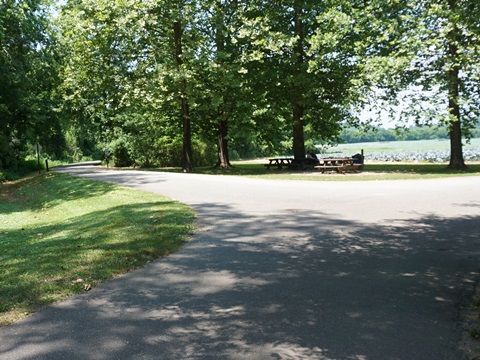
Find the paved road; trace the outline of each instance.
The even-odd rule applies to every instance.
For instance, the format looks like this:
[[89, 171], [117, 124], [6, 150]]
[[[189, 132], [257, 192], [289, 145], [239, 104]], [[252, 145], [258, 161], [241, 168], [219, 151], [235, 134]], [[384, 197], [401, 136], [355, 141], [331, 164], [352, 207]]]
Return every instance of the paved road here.
[[77, 175], [160, 193], [191, 205], [198, 213], [200, 230], [193, 239], [179, 252], [66, 301], [46, 308], [29, 318], [0, 329], [0, 359], [230, 359], [324, 359], [386, 360], [403, 359], [461, 359], [458, 310], [471, 294], [480, 269], [480, 178], [472, 177], [430, 180], [361, 182], [324, 182], [272, 181], [232, 177], [105, 170], [90, 168], [63, 169]]

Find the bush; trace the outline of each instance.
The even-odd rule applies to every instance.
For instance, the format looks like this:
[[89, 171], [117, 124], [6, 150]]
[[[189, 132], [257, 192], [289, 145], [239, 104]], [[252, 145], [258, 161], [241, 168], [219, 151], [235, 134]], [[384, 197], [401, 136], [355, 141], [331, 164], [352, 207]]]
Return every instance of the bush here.
[[201, 166], [212, 165], [216, 163], [218, 155], [217, 152], [217, 148], [214, 146], [210, 146], [205, 143], [195, 139], [192, 143], [193, 160], [195, 166]]
[[17, 158], [18, 158], [19, 149], [16, 142], [12, 142], [5, 136], [0, 135], [0, 169], [5, 168], [10, 169], [18, 167], [18, 162]]
[[[152, 165], [162, 167], [177, 167], [181, 166], [183, 147], [182, 139], [172, 139], [168, 137], [163, 137], [156, 140], [154, 147], [156, 149], [155, 158], [152, 162]], [[216, 147], [209, 146], [203, 142], [197, 139], [192, 139], [192, 154], [194, 165], [195, 166], [213, 165], [216, 161], [217, 154]]]
[[110, 143], [108, 147], [110, 151], [111, 157], [112, 162], [115, 167], [128, 167], [133, 165], [134, 161], [131, 156], [130, 145], [125, 138], [118, 138]]
[[[0, 182], [11, 181], [19, 179], [24, 176], [35, 171], [38, 171], [38, 161], [35, 159], [28, 159], [18, 162], [18, 167], [0, 170]], [[40, 163], [40, 167], [42, 170], [45, 168], [43, 160]]]
[[154, 162], [155, 166], [163, 167], [180, 166], [182, 157], [182, 150], [183, 148], [181, 139], [173, 139], [166, 137], [161, 137], [156, 140], [154, 147], [156, 150], [156, 154]]

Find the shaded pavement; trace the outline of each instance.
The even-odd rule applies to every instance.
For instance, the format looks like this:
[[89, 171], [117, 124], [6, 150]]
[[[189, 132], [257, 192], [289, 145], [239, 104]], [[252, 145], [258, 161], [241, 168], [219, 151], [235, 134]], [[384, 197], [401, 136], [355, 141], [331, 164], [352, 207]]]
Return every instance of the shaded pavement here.
[[30, 317], [0, 330], [0, 359], [289, 359], [354, 359], [358, 360], [419, 359], [461, 359], [459, 310], [471, 295], [480, 270], [480, 191], [478, 177], [402, 181], [346, 182], [271, 181], [236, 177], [107, 170], [79, 167], [60, 171], [159, 193], [191, 205], [198, 213], [199, 231], [181, 251], [61, 303], [47, 307]]

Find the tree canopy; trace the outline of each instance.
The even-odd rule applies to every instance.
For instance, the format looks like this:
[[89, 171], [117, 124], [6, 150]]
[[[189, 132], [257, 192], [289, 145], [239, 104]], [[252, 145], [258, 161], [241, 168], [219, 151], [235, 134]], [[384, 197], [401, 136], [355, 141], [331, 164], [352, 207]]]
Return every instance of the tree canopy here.
[[230, 158], [289, 154], [303, 162], [306, 146], [337, 141], [343, 128], [360, 125], [359, 110], [366, 106], [398, 112], [398, 103], [403, 103], [399, 119], [415, 120], [418, 125], [439, 122], [447, 129], [451, 142], [451, 168], [463, 169], [462, 141], [470, 136], [479, 116], [479, 6], [475, 0], [432, 1], [421, 3], [411, 0], [380, 0], [367, 3], [359, 0], [296, 0], [275, 2], [232, 0], [135, 1], [131, 0], [68, 0], [55, 10], [46, 0], [1, 0], [0, 5], [0, 161], [2, 167], [14, 166], [36, 142], [41, 142], [50, 157], [100, 156], [105, 148], [109, 148], [117, 166], [181, 166], [186, 171], [193, 171], [195, 165], [212, 164], [222, 167], [230, 166]]
[[31, 1], [9, 1], [5, 0], [0, 2], [0, 156], [0, 167], [16, 167], [19, 159], [25, 156], [28, 151], [27, 145], [42, 142], [47, 150], [52, 153], [59, 153], [64, 144], [62, 137], [60, 118], [56, 110], [58, 106], [58, 97], [56, 91], [59, 84], [56, 72], [58, 61], [55, 51], [56, 45], [52, 30], [48, 21], [49, 9], [41, 0]]
[[[392, 1], [393, 7], [383, 8], [376, 16], [384, 26], [382, 27], [382, 47], [385, 51], [383, 56], [374, 56], [366, 64], [374, 75], [370, 77], [384, 99], [395, 105], [402, 103], [402, 113], [399, 119], [414, 120], [418, 124], [429, 124], [437, 120], [448, 129], [451, 147], [450, 168], [461, 169], [465, 167], [462, 152], [462, 138], [470, 136], [479, 116], [479, 95], [480, 34], [477, 20], [480, 9], [478, 2], [474, 0], [457, 0], [420, 2], [408, 0]], [[396, 14], [390, 23], [385, 22], [383, 18], [392, 18], [391, 14]], [[379, 67], [388, 68], [388, 71], [374, 71]]]

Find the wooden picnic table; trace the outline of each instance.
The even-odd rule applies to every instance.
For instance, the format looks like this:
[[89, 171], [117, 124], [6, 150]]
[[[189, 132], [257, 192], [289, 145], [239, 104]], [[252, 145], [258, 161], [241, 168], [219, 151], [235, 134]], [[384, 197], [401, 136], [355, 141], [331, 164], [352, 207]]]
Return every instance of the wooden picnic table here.
[[281, 169], [286, 168], [293, 169], [297, 169], [314, 168], [319, 170], [323, 173], [327, 170], [333, 170], [339, 173], [343, 173], [346, 171], [356, 171], [362, 165], [358, 164], [354, 164], [355, 158], [327, 158], [319, 159], [318, 163], [308, 162], [312, 160], [307, 159], [303, 162], [295, 162], [294, 158], [286, 157], [279, 158], [272, 158], [268, 159], [268, 163], [263, 165], [269, 170], [272, 166]]
[[355, 158], [321, 158], [319, 164], [314, 167], [319, 170], [323, 173], [327, 170], [333, 170], [339, 173], [343, 173], [346, 171], [357, 171], [361, 164], [354, 164]]
[[274, 158], [268, 159], [269, 161], [269, 163], [263, 165], [268, 169], [270, 169], [271, 166], [275, 166], [279, 169], [283, 169], [281, 168], [286, 167], [288, 168], [292, 163], [294, 159], [293, 158], [289, 158], [283, 157], [285, 158]]

